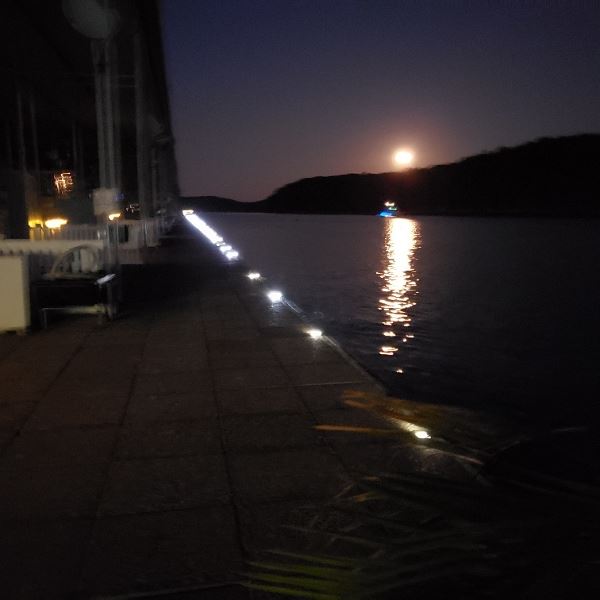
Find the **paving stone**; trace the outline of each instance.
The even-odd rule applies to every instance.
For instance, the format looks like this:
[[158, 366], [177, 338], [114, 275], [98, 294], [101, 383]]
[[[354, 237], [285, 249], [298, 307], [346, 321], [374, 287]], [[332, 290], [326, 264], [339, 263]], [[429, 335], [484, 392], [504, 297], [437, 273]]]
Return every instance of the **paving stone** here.
[[190, 307], [187, 302], [180, 304], [176, 304], [171, 307], [166, 307], [174, 310], [162, 310], [158, 317], [152, 322], [152, 329], [155, 330], [162, 328], [166, 329], [184, 326], [192, 326], [201, 331], [202, 325], [202, 312], [198, 307], [196, 302], [191, 301]]
[[[300, 329], [302, 332], [305, 328], [303, 322], [297, 314], [290, 310], [274, 310], [274, 306], [270, 309], [252, 312], [253, 317], [263, 333], [270, 335], [269, 329], [283, 328], [288, 329]], [[276, 333], [274, 335], [280, 335]]]
[[78, 322], [73, 324], [73, 329], [70, 330], [52, 325], [47, 330], [37, 331], [31, 335], [25, 337], [24, 342], [16, 351], [12, 356], [17, 356], [21, 353], [30, 355], [35, 352], [46, 347], [51, 344], [58, 355], [67, 356], [77, 350], [84, 342], [86, 338], [95, 326], [88, 319], [87, 323]]
[[45, 518], [56, 519], [61, 518], [92, 517], [96, 511], [99, 494], [105, 479], [105, 465], [100, 465], [71, 466], [47, 468], [41, 467], [34, 470], [26, 470], [19, 468], [1, 470], [2, 490], [0, 497], [0, 521], [16, 519]]
[[57, 600], [74, 597], [76, 592], [86, 546], [93, 526], [92, 520], [27, 520], [2, 523], [2, 542], [0, 546], [0, 588], [4, 598]]
[[15, 389], [10, 386], [6, 380], [3, 380], [3, 386], [0, 390], [0, 411], [5, 404], [32, 403], [34, 404], [40, 401], [44, 396], [45, 391], [40, 391], [20, 389]]
[[79, 373], [80, 377], [98, 376], [98, 374], [114, 376], [115, 373], [121, 374], [132, 370], [139, 364], [144, 347], [144, 344], [128, 344], [118, 344], [99, 347], [87, 347], [82, 349], [73, 357], [68, 366], [68, 370], [75, 375]]
[[199, 343], [205, 339], [205, 332], [199, 325], [195, 326], [187, 323], [183, 323], [177, 328], [171, 327], [167, 328], [157, 329], [150, 331], [146, 339], [146, 345], [167, 345], [190, 344]]
[[45, 398], [62, 396], [74, 394], [95, 395], [103, 394], [108, 396], [113, 394], [130, 395], [135, 375], [135, 366], [122, 365], [113, 369], [104, 369], [100, 367], [95, 371], [91, 368], [87, 371], [81, 371], [70, 365], [56, 380], [44, 395]]
[[146, 339], [146, 347], [150, 346], [167, 350], [170, 348], [181, 346], [199, 346], [203, 344], [207, 338], [205, 332], [199, 333], [193, 333], [189, 332], [185, 334], [172, 332], [166, 333], [157, 333]]
[[125, 425], [121, 431], [116, 451], [118, 458], [168, 457], [200, 454], [204, 455], [222, 452], [219, 423], [216, 418], [184, 422], [140, 422]]
[[205, 339], [194, 343], [158, 344], [147, 344], [144, 349], [143, 356], [143, 360], [157, 361], [161, 359], [167, 359], [172, 355], [180, 357], [185, 357], [189, 356], [201, 360], [205, 360], [207, 355], [207, 348]]
[[[273, 310], [274, 306], [270, 300], [267, 297], [264, 290], [257, 287], [255, 283], [250, 283], [251, 289], [246, 288], [240, 292], [238, 292], [245, 308], [251, 315], [259, 315], [263, 312]], [[281, 306], [282, 310], [287, 310], [287, 307]], [[239, 281], [232, 283], [235, 285], [240, 282]], [[242, 282], [243, 285], [246, 282]]]
[[156, 322], [156, 314], [142, 311], [129, 311], [125, 310], [120, 313], [117, 319], [105, 323], [103, 327], [98, 328], [95, 330], [101, 332], [104, 330], [108, 330], [121, 333], [125, 335], [131, 332], [138, 332], [140, 331], [147, 332], [152, 325]]
[[337, 445], [335, 449], [336, 453], [349, 471], [358, 476], [371, 476], [383, 473], [424, 473], [453, 479], [457, 481], [464, 480], [472, 481], [473, 473], [469, 468], [449, 455], [436, 451], [418, 443], [404, 445], [374, 441], [370, 443]]
[[100, 370], [87, 372], [81, 372], [72, 368], [66, 369], [45, 394], [44, 399], [67, 397], [76, 395], [90, 397], [117, 395], [128, 395], [131, 391], [134, 375], [134, 367], [120, 368], [115, 372]]
[[56, 377], [56, 373], [45, 374], [42, 370], [38, 375], [33, 367], [27, 368], [14, 369], [12, 373], [2, 373], [0, 370], [0, 380], [2, 383], [0, 390], [0, 405], [9, 403], [28, 402], [34, 402], [39, 401]]
[[220, 309], [202, 310], [202, 319], [205, 327], [214, 322], [219, 324], [236, 323], [238, 327], [254, 327], [255, 325], [254, 321], [250, 315], [245, 309], [242, 304], [233, 308], [228, 307]]
[[[237, 309], [244, 310], [244, 306], [236, 293], [232, 292], [215, 293], [205, 292], [202, 296], [201, 305], [202, 311], [209, 311], [231, 309]], [[224, 287], [228, 285], [223, 282]]]
[[311, 411], [321, 411], [329, 409], [338, 409], [344, 407], [343, 397], [346, 392], [359, 391], [376, 393], [380, 393], [379, 387], [375, 384], [364, 384], [356, 382], [354, 383], [300, 386], [294, 388]]
[[150, 326], [150, 333], [166, 333], [170, 332], [179, 333], [183, 333], [187, 331], [191, 331], [195, 333], [202, 333], [202, 318], [201, 311], [196, 308], [191, 308], [184, 302], [175, 302], [163, 305], [164, 310], [160, 313]]
[[0, 462], [0, 470], [6, 467], [30, 469], [68, 465], [81, 465], [99, 463], [106, 463], [109, 459], [116, 439], [117, 431], [117, 426], [69, 429], [58, 429], [47, 431], [23, 431], [16, 437]]
[[300, 552], [308, 548], [311, 541], [305, 533], [292, 529], [296, 527], [305, 528], [322, 512], [322, 504], [305, 501], [281, 501], [255, 504], [242, 504], [238, 509], [242, 538], [246, 551], [251, 555], [256, 557], [269, 550], [284, 550]]
[[[65, 343], [57, 332], [45, 331], [47, 332], [38, 332], [25, 338], [23, 342], [10, 353], [9, 360], [26, 365], [34, 364], [38, 359], [38, 352], [46, 354], [47, 362], [52, 365], [63, 364], [80, 348], [85, 335], [75, 340]], [[47, 353], [47, 347], [52, 347], [52, 353]]]
[[84, 346], [88, 347], [123, 346], [128, 346], [134, 344], [141, 347], [145, 344], [148, 333], [147, 328], [119, 327], [108, 327], [105, 329], [97, 330], [91, 333], [84, 341]]
[[[223, 269], [214, 262], [212, 251], [192, 238], [186, 247], [161, 248], [152, 253], [175, 283], [166, 287], [159, 279], [133, 314], [99, 328], [91, 318], [58, 320], [47, 330], [10, 344], [0, 342], [0, 396], [9, 396], [10, 408], [0, 404], [0, 501], [0, 519], [5, 522], [3, 544], [12, 561], [1, 560], [15, 573], [6, 586], [16, 597], [63, 598], [141, 594], [209, 600], [260, 600], [272, 597], [233, 585], [243, 568], [240, 540], [252, 554], [269, 545], [297, 549], [295, 535], [278, 526], [283, 523], [302, 525], [313, 511], [297, 508], [313, 501], [317, 504], [341, 490], [361, 464], [384, 456], [373, 444], [343, 442], [312, 430], [312, 411], [322, 421], [334, 417], [325, 410], [339, 405], [331, 393], [370, 386], [372, 381], [349, 363], [332, 345], [308, 339], [303, 322], [286, 305], [270, 305], [263, 292], [244, 279], [242, 266]], [[40, 518], [52, 526], [30, 533], [20, 525]], [[90, 552], [84, 552], [91, 517], [97, 517]], [[79, 589], [76, 584], [82, 557], [88, 557]], [[231, 499], [235, 499], [241, 532], [237, 531]], [[221, 434], [226, 440], [228, 465], [221, 446]], [[79, 525], [58, 526], [67, 517]], [[166, 265], [175, 257], [182, 265]]]
[[218, 390], [216, 393], [222, 414], [227, 415], [261, 413], [305, 413], [305, 408], [300, 400], [297, 391], [290, 387], [280, 388], [258, 388], [238, 389]]
[[13, 352], [18, 346], [22, 341], [22, 336], [16, 336], [18, 335], [3, 333], [5, 334], [0, 334], [0, 361]]
[[[82, 341], [65, 344], [61, 344], [59, 339], [55, 345], [54, 339], [46, 338], [39, 339], [35, 333], [26, 343], [14, 351], [8, 358], [10, 362], [14, 362], [22, 365], [29, 369], [29, 373], [35, 373], [39, 369], [43, 372], [49, 370], [54, 370], [62, 368], [74, 356], [81, 346]], [[48, 352], [48, 347], [52, 347], [52, 352]], [[43, 360], [39, 359], [43, 356]]]
[[[353, 427], [370, 428], [388, 431], [391, 437], [384, 437], [386, 442], [403, 442], [400, 436], [394, 437], [395, 433], [403, 433], [388, 421], [366, 411], [352, 408], [344, 407], [342, 408], [315, 412], [314, 417], [318, 424], [329, 425], [337, 425]], [[323, 436], [332, 443], [337, 444], [352, 443], [361, 443], [365, 441], [370, 441], [374, 439], [372, 435], [366, 432], [326, 431], [322, 431]], [[376, 437], [377, 441], [382, 438]]]
[[268, 351], [271, 349], [267, 340], [263, 339], [250, 339], [246, 340], [216, 340], [208, 341], [207, 346], [210, 357], [220, 357], [232, 353], [247, 353]]
[[102, 390], [87, 389], [60, 395], [56, 393], [43, 399], [36, 407], [24, 426], [25, 430], [36, 430], [93, 425], [118, 424], [122, 420], [127, 404], [128, 398], [126, 394], [108, 393]]
[[21, 428], [24, 424], [29, 416], [33, 411], [36, 403], [30, 402], [19, 402], [21, 403], [7, 404], [0, 404], [0, 430], [4, 430], [13, 431]]
[[259, 369], [265, 367], [275, 367], [279, 366], [279, 362], [273, 353], [268, 350], [251, 353], [237, 352], [217, 357], [213, 356], [210, 359], [212, 368], [217, 369], [254, 368]]
[[331, 363], [338, 362], [346, 362], [342, 355], [332, 346], [322, 339], [316, 340], [300, 338], [274, 338], [270, 342], [274, 352], [282, 363], [286, 365], [307, 364], [311, 364], [317, 362]]
[[226, 340], [213, 340], [208, 343], [209, 360], [212, 368], [217, 369], [244, 368], [276, 366], [280, 363], [263, 339], [255, 340], [240, 340], [236, 341]]
[[9, 430], [0, 430], [0, 457], [7, 446], [11, 443], [14, 436], [14, 432]]
[[224, 460], [220, 455], [169, 458], [124, 460], [115, 462], [111, 467], [107, 484], [100, 507], [100, 514], [107, 515], [128, 514], [186, 509], [228, 502], [230, 495]]
[[292, 383], [297, 386], [304, 385], [312, 385], [334, 383], [351, 383], [358, 382], [362, 383], [369, 382], [370, 378], [351, 364], [340, 362], [334, 363], [323, 363], [300, 365], [290, 365], [285, 367]]
[[264, 367], [262, 368], [248, 368], [215, 370], [214, 373], [215, 386], [217, 390], [248, 388], [258, 388], [283, 387], [289, 385], [289, 380], [284, 370], [280, 367]]
[[265, 326], [261, 327], [260, 332], [261, 335], [270, 340], [277, 339], [305, 339], [307, 334], [305, 330], [306, 326], [296, 318], [293, 323], [278, 324], [274, 324], [270, 326]]
[[202, 331], [202, 312], [192, 301], [192, 306], [188, 306], [186, 301], [181, 303], [175, 303], [164, 305], [165, 310], [157, 314], [155, 312], [155, 317], [151, 325], [152, 331], [165, 330], [180, 330], [186, 327], [194, 327], [196, 331]]
[[236, 330], [234, 329], [245, 330], [252, 330], [256, 329], [256, 323], [249, 315], [247, 316], [241, 313], [237, 314], [224, 314], [218, 318], [214, 314], [210, 320], [205, 320], [204, 327], [206, 334], [209, 335], [221, 329]]
[[82, 580], [85, 597], [130, 594], [148, 592], [173, 592], [190, 587], [240, 579], [240, 573], [244, 567], [232, 510], [229, 506], [217, 507], [100, 519], [96, 523]]
[[348, 470], [357, 477], [372, 476], [388, 472], [414, 472], [419, 470], [413, 453], [409, 447], [404, 448], [391, 442], [364, 439], [353, 443], [335, 444], [335, 451]]
[[161, 395], [153, 394], [136, 394], [130, 400], [125, 418], [126, 422], [153, 421], [184, 421], [190, 419], [199, 419], [217, 415], [217, 408], [213, 393], [208, 388], [189, 393]]
[[211, 386], [211, 380], [210, 373], [205, 370], [200, 371], [168, 372], [157, 374], [141, 374], [136, 378], [134, 392], [137, 395], [151, 395], [149, 394], [163, 395], [181, 393], [193, 393], [205, 390]]
[[260, 338], [260, 333], [258, 329], [254, 327], [235, 328], [223, 327], [216, 327], [206, 331], [206, 338], [208, 341], [223, 340], [251, 340]]
[[337, 458], [325, 450], [304, 448], [272, 451], [262, 453], [242, 455], [230, 457], [234, 491], [239, 499], [244, 503], [249, 503], [296, 498], [321, 498], [330, 496], [340, 491], [348, 480], [344, 470]]
[[44, 373], [41, 369], [38, 374], [33, 366], [31, 369], [18, 369], [22, 372], [4, 373], [0, 370], [0, 381], [2, 381], [2, 391], [0, 391], [0, 403], [5, 403], [13, 401], [24, 401], [21, 399], [27, 399], [40, 396], [47, 390], [55, 378], [57, 373]]
[[167, 373], [178, 373], [188, 371], [206, 370], [208, 367], [207, 352], [204, 346], [192, 345], [179, 345], [171, 347], [166, 347], [162, 346], [159, 348], [152, 346], [147, 349], [138, 368], [138, 373], [145, 375], [151, 375]]
[[251, 450], [303, 446], [318, 446], [323, 443], [320, 437], [313, 428], [313, 420], [302, 414], [268, 414], [266, 415], [250, 415], [222, 417], [222, 424], [226, 446], [232, 450], [245, 449]]
[[7, 382], [16, 385], [31, 385], [35, 390], [44, 389], [53, 380], [64, 366], [67, 360], [61, 361], [40, 361], [37, 354], [27, 357], [27, 361], [16, 361], [8, 358], [0, 363], [0, 378], [8, 388]]
[[272, 320], [272, 325], [276, 325], [276, 319], [292, 321], [294, 325], [300, 324], [301, 320], [297, 313], [285, 302], [271, 302], [265, 291], [262, 298], [258, 299], [254, 304], [248, 302], [248, 309], [256, 320], [265, 323]]

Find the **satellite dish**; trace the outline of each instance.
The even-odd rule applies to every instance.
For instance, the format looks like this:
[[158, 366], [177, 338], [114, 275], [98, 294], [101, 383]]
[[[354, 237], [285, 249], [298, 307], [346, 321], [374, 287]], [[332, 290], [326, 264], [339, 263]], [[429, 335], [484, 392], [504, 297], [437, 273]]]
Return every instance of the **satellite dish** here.
[[119, 15], [117, 11], [106, 7], [106, 2], [101, 2], [97, 0], [62, 0], [62, 8], [66, 18], [74, 29], [83, 35], [91, 39], [102, 40], [111, 37], [117, 30], [119, 23]]

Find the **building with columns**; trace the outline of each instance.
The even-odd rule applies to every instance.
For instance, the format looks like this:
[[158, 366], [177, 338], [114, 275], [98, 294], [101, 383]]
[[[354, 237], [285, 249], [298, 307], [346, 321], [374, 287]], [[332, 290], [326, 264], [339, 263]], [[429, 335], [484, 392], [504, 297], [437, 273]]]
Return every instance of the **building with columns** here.
[[3, 80], [0, 91], [0, 238], [29, 238], [30, 228], [54, 222], [76, 224], [105, 222], [109, 214], [119, 213], [128, 219], [146, 218], [176, 210], [177, 177], [162, 48], [159, 1], [150, 0], [5, 0], [0, 7], [0, 65]]

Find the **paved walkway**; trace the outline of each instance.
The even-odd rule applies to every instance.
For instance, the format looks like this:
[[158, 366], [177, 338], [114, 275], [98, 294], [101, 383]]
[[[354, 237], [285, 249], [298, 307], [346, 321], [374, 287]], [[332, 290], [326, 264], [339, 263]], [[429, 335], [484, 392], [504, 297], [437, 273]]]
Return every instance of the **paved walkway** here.
[[128, 273], [132, 309], [113, 322], [100, 327], [91, 316], [52, 322], [49, 330], [25, 336], [0, 335], [0, 592], [3, 598], [44, 598], [147, 597], [221, 599], [251, 597], [239, 584], [246, 560], [265, 548], [288, 545], [291, 534], [280, 527], [285, 521], [305, 522], [310, 506], [339, 491], [359, 471], [390, 460], [381, 444], [342, 434], [320, 434], [311, 427], [318, 423], [354, 422], [357, 417], [338, 400], [343, 389], [376, 389], [370, 378], [327, 340], [310, 340], [299, 317], [284, 305], [270, 305], [260, 283], [250, 282], [239, 268], [227, 268], [191, 233], [154, 252], [152, 265]]

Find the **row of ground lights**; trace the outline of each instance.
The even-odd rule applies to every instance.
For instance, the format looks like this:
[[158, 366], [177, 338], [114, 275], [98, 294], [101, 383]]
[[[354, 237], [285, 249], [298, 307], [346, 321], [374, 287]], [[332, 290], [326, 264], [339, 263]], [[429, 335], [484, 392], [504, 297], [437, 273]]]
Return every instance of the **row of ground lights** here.
[[[194, 210], [182, 210], [184, 217], [214, 245], [216, 245], [229, 261], [234, 261], [239, 258], [239, 254], [231, 245], [227, 244], [221, 236], [204, 221], [194, 213]], [[430, 434], [425, 430], [417, 427], [412, 424], [405, 423], [403, 429], [407, 429], [411, 432], [419, 439], [431, 439]], [[285, 300], [282, 292], [278, 290], [269, 290], [266, 294], [267, 298], [274, 304], [285, 302]], [[320, 329], [314, 328], [309, 328], [306, 333], [313, 339], [318, 339], [322, 337], [323, 333]], [[252, 271], [245, 275], [252, 281], [260, 281], [262, 278], [260, 272]]]
[[[229, 244], [225, 242], [222, 236], [221, 236], [203, 220], [190, 209], [182, 210], [183, 215], [191, 225], [192, 225], [201, 233], [214, 245], [219, 248], [222, 254], [230, 261], [235, 261], [239, 259], [239, 253]], [[278, 290], [269, 290], [266, 295], [273, 305], [284, 302], [284, 297], [282, 292]], [[311, 338], [316, 339], [322, 337], [323, 333], [320, 329], [312, 328], [306, 331]], [[261, 279], [260, 273], [256, 272], [250, 272], [246, 275], [250, 280], [257, 281]]]
[[230, 261], [236, 261], [239, 257], [239, 253], [231, 245], [226, 243], [222, 237], [204, 221], [191, 210], [183, 210], [182, 212], [185, 218], [213, 244], [217, 247], [224, 256]]

